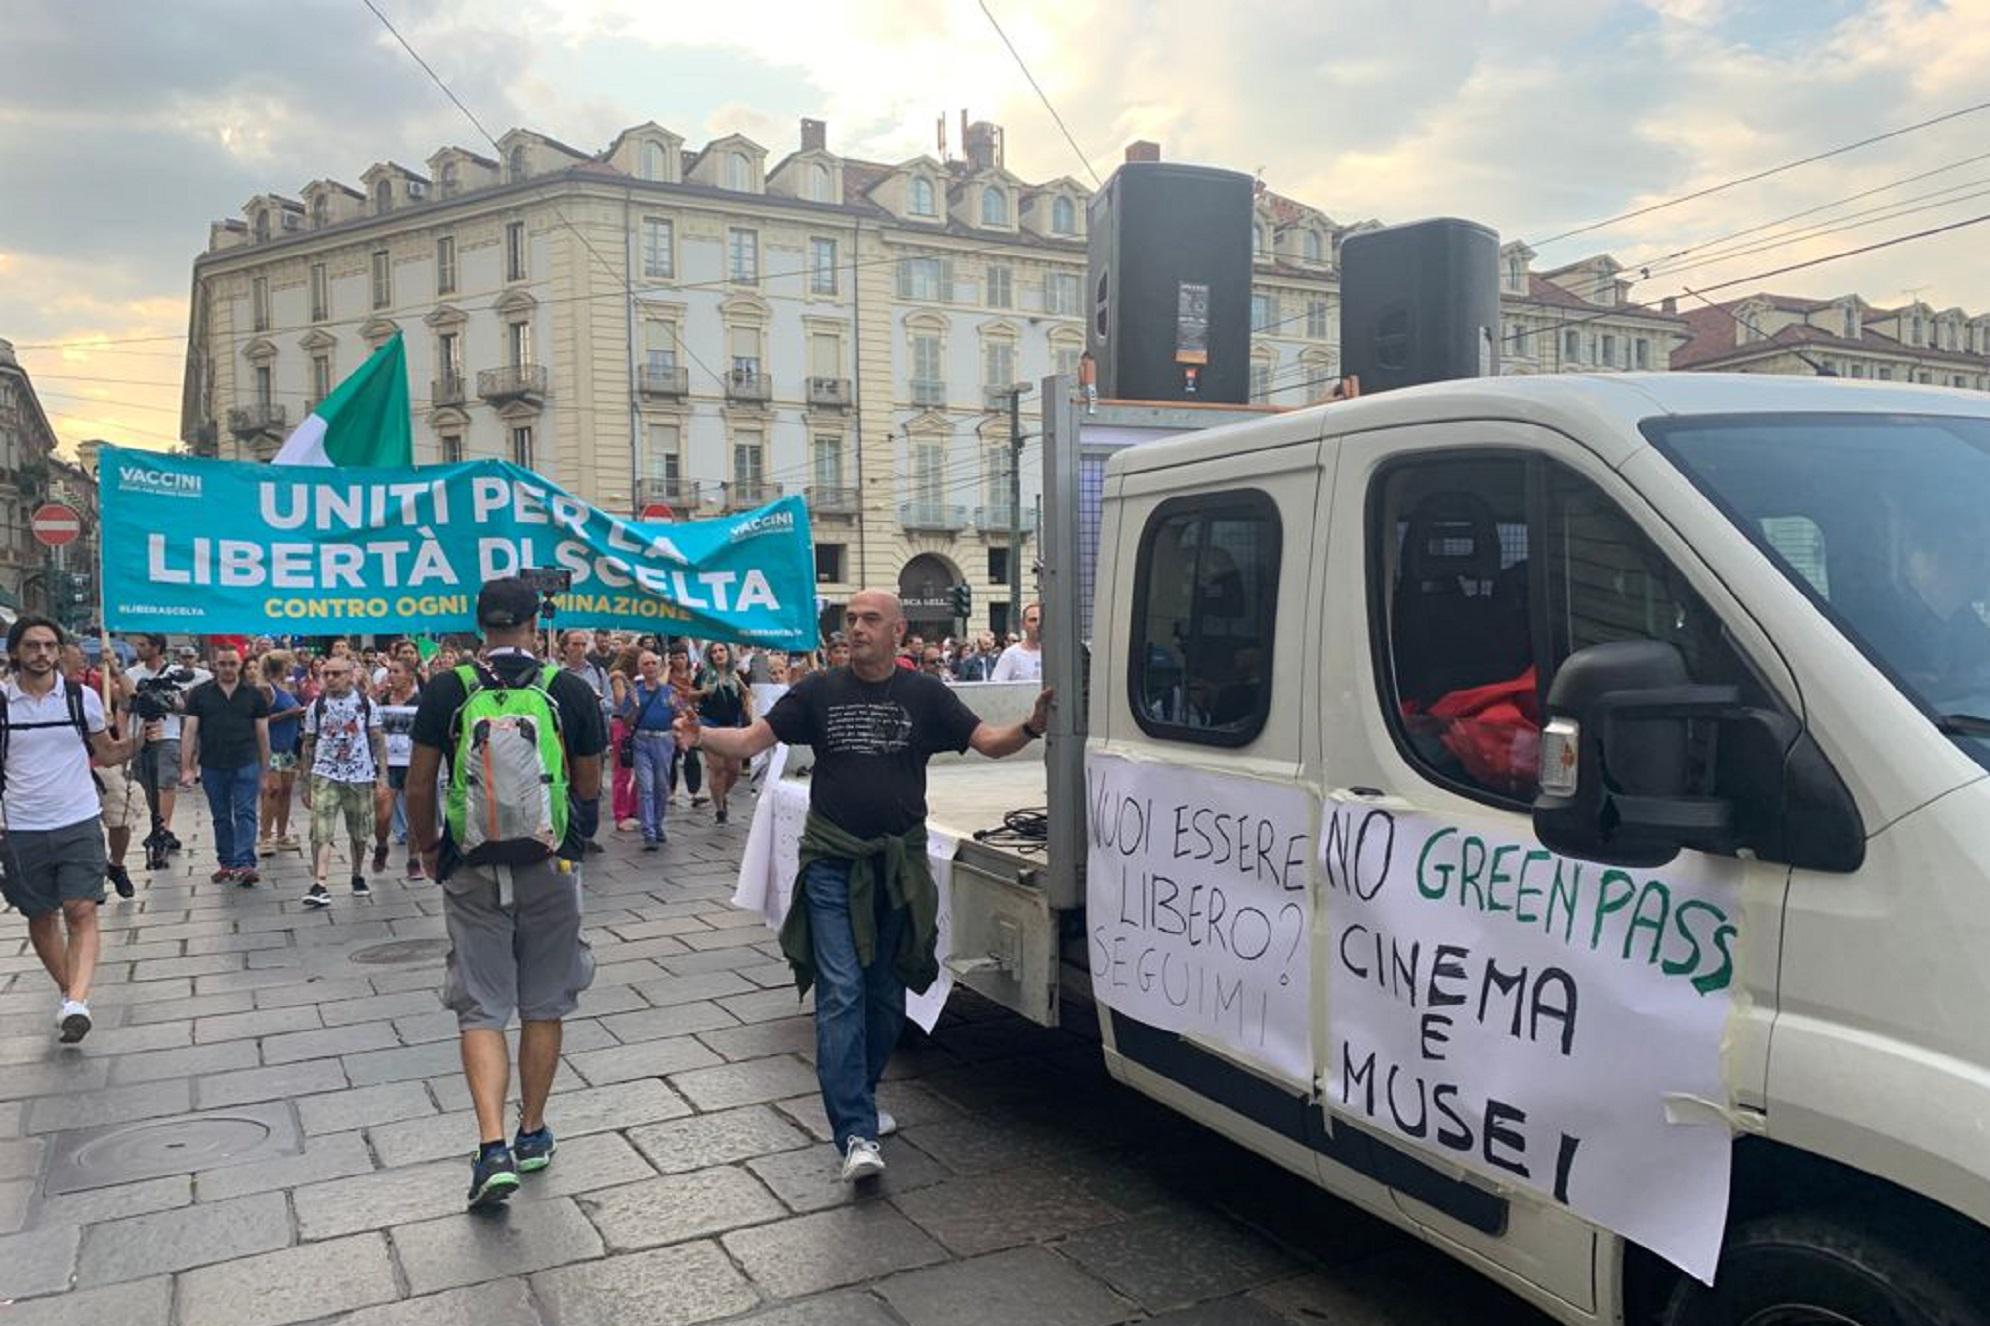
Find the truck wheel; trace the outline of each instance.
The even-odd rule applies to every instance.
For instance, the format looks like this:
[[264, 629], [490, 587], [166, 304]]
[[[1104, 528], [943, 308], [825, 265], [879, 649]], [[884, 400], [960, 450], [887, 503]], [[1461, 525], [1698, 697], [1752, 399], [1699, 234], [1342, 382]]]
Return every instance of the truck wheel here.
[[1981, 1295], [1967, 1292], [1935, 1261], [1908, 1254], [1845, 1221], [1823, 1213], [1769, 1217], [1740, 1224], [1728, 1232], [1713, 1289], [1682, 1276], [1657, 1316], [1657, 1326], [1990, 1326]]

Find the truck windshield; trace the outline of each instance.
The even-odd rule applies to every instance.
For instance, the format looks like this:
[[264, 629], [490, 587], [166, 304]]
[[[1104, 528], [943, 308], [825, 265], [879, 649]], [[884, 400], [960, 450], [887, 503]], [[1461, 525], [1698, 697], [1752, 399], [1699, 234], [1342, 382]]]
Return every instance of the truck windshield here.
[[1950, 736], [1990, 768], [1990, 419], [1916, 415], [1822, 414], [1682, 417], [1646, 421], [1644, 433], [1744, 530], [1844, 633]]

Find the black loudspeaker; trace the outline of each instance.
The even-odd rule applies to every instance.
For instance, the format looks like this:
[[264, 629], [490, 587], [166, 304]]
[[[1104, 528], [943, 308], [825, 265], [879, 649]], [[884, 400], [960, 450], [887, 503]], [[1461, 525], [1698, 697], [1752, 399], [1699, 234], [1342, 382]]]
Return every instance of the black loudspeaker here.
[[1233, 171], [1160, 162], [1131, 162], [1121, 165], [1091, 201], [1088, 210], [1087, 348], [1094, 360], [1099, 395], [1106, 399], [1241, 403], [1248, 400], [1254, 180]]
[[1497, 375], [1500, 367], [1499, 240], [1495, 231], [1464, 219], [1440, 218], [1349, 235], [1340, 244], [1342, 372], [1358, 378], [1362, 395], [1430, 381]]

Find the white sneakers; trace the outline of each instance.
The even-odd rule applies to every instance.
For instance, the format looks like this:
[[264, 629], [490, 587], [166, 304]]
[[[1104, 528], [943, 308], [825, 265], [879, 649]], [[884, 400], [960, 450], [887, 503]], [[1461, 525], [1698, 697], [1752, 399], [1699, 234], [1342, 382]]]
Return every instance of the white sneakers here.
[[851, 1137], [847, 1143], [840, 1176], [844, 1182], [855, 1183], [881, 1175], [886, 1168], [877, 1141]]
[[64, 999], [57, 1020], [60, 1042], [64, 1044], [74, 1044], [84, 1039], [93, 1025], [88, 1006], [80, 1001]]
[[894, 1116], [880, 1107], [877, 1112], [879, 1138], [889, 1137], [898, 1131], [898, 1124]]

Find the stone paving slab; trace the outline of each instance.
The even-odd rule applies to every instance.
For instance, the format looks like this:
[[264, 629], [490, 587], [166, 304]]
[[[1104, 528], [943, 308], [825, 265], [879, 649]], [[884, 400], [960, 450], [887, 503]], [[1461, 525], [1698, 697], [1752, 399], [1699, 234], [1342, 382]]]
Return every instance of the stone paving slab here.
[[993, 1322], [1027, 1322], [1034, 1326], [1109, 1326], [1135, 1315], [1134, 1305], [1048, 1250], [1028, 1247], [894, 1276], [878, 1285], [879, 1293], [910, 1326], [979, 1326]]
[[78, 1261], [78, 1284], [86, 1287], [183, 1270], [284, 1248], [291, 1243], [291, 1227], [285, 1196], [278, 1192], [200, 1205], [98, 1224], [88, 1229]]
[[69, 1287], [76, 1264], [82, 1231], [74, 1226], [54, 1226], [11, 1235], [0, 1239], [0, 1301], [56, 1293]]
[[546, 1201], [509, 1204], [493, 1213], [464, 1213], [417, 1224], [395, 1226], [390, 1232], [412, 1296], [513, 1275], [522, 1275], [604, 1255], [602, 1239], [571, 1198], [559, 1198]]
[[732, 1315], [756, 1305], [760, 1298], [714, 1243], [697, 1243], [624, 1255], [534, 1275], [532, 1284], [558, 1326], [685, 1326]]
[[493, 1281], [351, 1313], [338, 1319], [338, 1326], [543, 1326], [543, 1320], [532, 1298], [527, 1282], [518, 1278]]
[[705, 1114], [630, 1130], [629, 1139], [660, 1172], [681, 1172], [718, 1164], [725, 1164], [806, 1145], [810, 1139], [772, 1109], [759, 1105]]
[[193, 1181], [190, 1175], [171, 1175], [148, 1180], [44, 1198], [33, 1212], [33, 1223], [38, 1226], [72, 1225], [79, 1226], [94, 1225], [103, 1221], [155, 1213], [189, 1205], [193, 1199]]
[[887, 1169], [883, 1175], [862, 1185], [851, 1185], [840, 1180], [841, 1156], [827, 1144], [810, 1145], [797, 1150], [756, 1157], [748, 1161], [746, 1166], [798, 1214], [819, 1211], [864, 1201], [895, 1197], [942, 1182], [951, 1177], [944, 1165], [911, 1145], [888, 1144]]
[[734, 1232], [721, 1239], [723, 1246], [771, 1297], [790, 1298], [877, 1279], [894, 1271], [914, 1268], [946, 1260], [946, 1251], [886, 1203], [864, 1203]]
[[197, 1173], [194, 1180], [196, 1200], [206, 1202], [259, 1193], [291, 1189], [303, 1184], [370, 1173], [375, 1167], [364, 1137], [356, 1131], [327, 1135], [307, 1140], [302, 1154], [270, 1158], [256, 1163], [231, 1166]]
[[281, 1326], [394, 1300], [400, 1295], [384, 1240], [379, 1234], [364, 1234], [347, 1239], [298, 1247], [195, 1269], [178, 1278], [178, 1298], [181, 1320], [203, 1326]]
[[421, 1082], [400, 1082], [299, 1097], [296, 1102], [303, 1131], [310, 1136], [358, 1127], [367, 1127], [431, 1115], [438, 1111]]
[[172, 1305], [172, 1284], [169, 1277], [162, 1277], [13, 1303], [4, 1310], [6, 1326], [168, 1326]]
[[716, 1234], [734, 1228], [780, 1218], [788, 1214], [787, 1208], [746, 1168], [722, 1167], [677, 1175], [664, 1176], [598, 1191], [580, 1199], [581, 1207], [599, 1231], [610, 1251], [618, 1252], [643, 1249]]
[[1075, 1234], [1061, 1245], [1062, 1253], [1152, 1312], [1191, 1304], [1198, 1301], [1243, 1292], [1299, 1269], [1289, 1255], [1233, 1222], [1212, 1213], [1191, 1211], [1157, 1213]]

